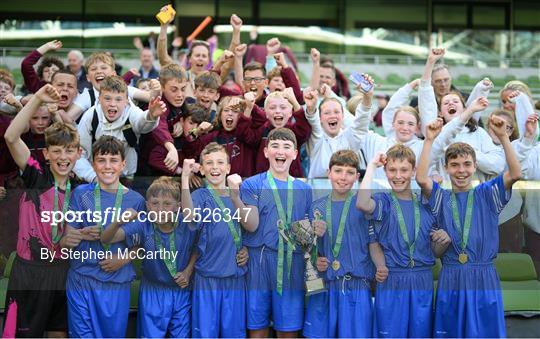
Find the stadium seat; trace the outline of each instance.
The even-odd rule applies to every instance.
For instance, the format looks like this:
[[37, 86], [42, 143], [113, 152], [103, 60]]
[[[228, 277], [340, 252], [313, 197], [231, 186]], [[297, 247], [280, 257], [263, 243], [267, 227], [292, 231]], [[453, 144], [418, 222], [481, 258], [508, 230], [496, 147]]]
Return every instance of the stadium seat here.
[[507, 315], [513, 314], [526, 316], [530, 316], [540, 314], [540, 283], [531, 258], [529, 255], [520, 253], [499, 253], [495, 262], [496, 268], [500, 278], [503, 297], [504, 309]]
[[4, 313], [4, 309], [6, 294], [7, 291], [9, 278], [11, 271], [12, 266], [16, 256], [16, 252], [15, 251], [10, 254], [10, 255], [7, 262], [2, 276], [0, 279], [0, 313]]

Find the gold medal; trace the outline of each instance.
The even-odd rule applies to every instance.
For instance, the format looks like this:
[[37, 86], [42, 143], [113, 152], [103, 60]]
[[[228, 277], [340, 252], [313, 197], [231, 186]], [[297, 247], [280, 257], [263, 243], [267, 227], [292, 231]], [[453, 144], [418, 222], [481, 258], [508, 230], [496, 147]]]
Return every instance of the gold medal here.
[[463, 264], [467, 263], [468, 259], [468, 255], [465, 253], [460, 253], [458, 259], [461, 264]]
[[332, 267], [334, 271], [335, 271], [339, 270], [340, 266], [340, 262], [338, 260], [334, 260], [332, 263]]
[[409, 266], [410, 268], [414, 268], [415, 264], [414, 259], [412, 258], [410, 258]]

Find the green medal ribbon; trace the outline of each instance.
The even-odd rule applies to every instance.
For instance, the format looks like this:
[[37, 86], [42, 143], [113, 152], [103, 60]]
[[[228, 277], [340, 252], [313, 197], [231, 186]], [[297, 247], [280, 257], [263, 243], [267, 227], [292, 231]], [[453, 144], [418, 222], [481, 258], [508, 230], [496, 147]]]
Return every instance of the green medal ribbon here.
[[[66, 214], [69, 204], [71, 193], [71, 184], [69, 180], [67, 180], [65, 193], [64, 196], [64, 200], [62, 210], [62, 218], [64, 218]], [[57, 244], [60, 240], [62, 236], [62, 233], [58, 232], [58, 227], [57, 223], [51, 223], [51, 233], [52, 243]], [[59, 207], [59, 190], [57, 181], [55, 179], [54, 186], [54, 212], [58, 211]], [[61, 223], [64, 224], [64, 222]]]
[[[234, 223], [232, 218], [227, 222], [229, 230], [233, 238], [234, 243], [237, 249], [237, 251], [240, 250], [241, 246], [241, 234], [240, 230], [235, 227]], [[207, 186], [207, 188], [210, 192], [215, 201], [218, 205], [222, 212], [222, 215], [226, 207], [222, 199], [221, 198], [215, 191], [211, 186]]]
[[459, 213], [457, 205], [457, 200], [455, 192], [451, 194], [451, 202], [453, 219], [457, 230], [459, 233], [461, 240], [461, 245], [462, 253], [465, 253], [465, 249], [468, 243], [469, 236], [471, 224], [473, 207], [474, 203], [474, 188], [468, 191], [465, 219], [463, 225], [461, 225]]
[[[172, 277], [174, 278], [177, 272], [176, 267], [176, 262], [172, 258], [168, 258], [164, 255], [162, 259], [167, 269]], [[161, 236], [159, 235], [159, 231], [155, 224], [153, 224], [154, 230], [154, 236], [155, 246], [159, 252], [167, 250], [163, 246], [161, 240]], [[173, 253], [177, 252], [176, 251], [175, 242], [175, 234], [176, 226], [168, 237], [169, 239], [169, 251]]]
[[[112, 214], [118, 219], [123, 198], [123, 193], [122, 191], [123, 187], [120, 182], [116, 192], [115, 203], [115, 213], [118, 213], [118, 215]], [[101, 193], [99, 184], [96, 184], [94, 190], [94, 196], [95, 210], [101, 212]], [[102, 219], [100, 225], [101, 232], [103, 232], [105, 223], [104, 217], [102, 212]], [[112, 244], [102, 244], [103, 247], [107, 252]]]
[[345, 226], [346, 219], [350, 208], [350, 204], [352, 197], [352, 192], [349, 192], [345, 201], [344, 207], [343, 207], [339, 221], [338, 231], [336, 236], [335, 243], [333, 240], [332, 208], [332, 204], [331, 193], [328, 197], [326, 205], [326, 222], [328, 229], [328, 233], [330, 241], [330, 245], [334, 244], [332, 248], [333, 259], [337, 260], [340, 250], [342, 242]]
[[[291, 176], [288, 176], [287, 183], [287, 214], [285, 214], [283, 207], [274, 178], [269, 170], [267, 173], [267, 179], [270, 185], [275, 203], [278, 210], [278, 214], [279, 218], [277, 227], [279, 231], [288, 231], [292, 221], [293, 186], [293, 180]], [[280, 295], [282, 294], [283, 282], [283, 272], [284, 250], [284, 240], [280, 232], [279, 234], [277, 272], [277, 290]], [[289, 270], [288, 271], [288, 280], [290, 278], [292, 259], [292, 255], [295, 248], [294, 244], [290, 240], [287, 244], [287, 262]]]
[[401, 235], [402, 235], [403, 239], [408, 247], [409, 251], [409, 262], [411, 267], [415, 266], [413, 257], [415, 250], [415, 246], [418, 236], [420, 228], [420, 212], [419, 203], [415, 195], [416, 194], [412, 194], [412, 200], [414, 212], [414, 239], [412, 243], [410, 242], [404, 218], [402, 210], [397, 198], [394, 192], [392, 192], [391, 195], [393, 205], [396, 211], [397, 216]]

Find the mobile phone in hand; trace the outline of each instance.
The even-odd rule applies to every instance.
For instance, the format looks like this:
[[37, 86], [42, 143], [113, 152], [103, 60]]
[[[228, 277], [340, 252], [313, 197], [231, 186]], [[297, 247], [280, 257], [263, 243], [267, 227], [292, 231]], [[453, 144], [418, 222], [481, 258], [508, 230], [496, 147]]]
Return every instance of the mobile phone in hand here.
[[365, 79], [363, 75], [357, 72], [353, 72], [350, 76], [349, 78], [356, 86], [360, 85], [361, 89], [365, 92], [369, 92], [373, 87], [373, 85], [369, 81]]

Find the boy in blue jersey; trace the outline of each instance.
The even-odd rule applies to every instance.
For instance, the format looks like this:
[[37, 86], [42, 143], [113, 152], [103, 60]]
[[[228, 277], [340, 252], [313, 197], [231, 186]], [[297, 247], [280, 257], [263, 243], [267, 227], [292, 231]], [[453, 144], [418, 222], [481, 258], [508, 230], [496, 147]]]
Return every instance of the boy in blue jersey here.
[[304, 219], [308, 216], [312, 198], [311, 188], [305, 183], [290, 176], [289, 171], [291, 164], [298, 154], [296, 138], [293, 132], [286, 128], [276, 128], [269, 133], [267, 145], [264, 149], [264, 153], [270, 164], [269, 170], [249, 178], [242, 183], [240, 190], [241, 200], [251, 211], [245, 223], [259, 226], [255, 232], [243, 234], [243, 244], [248, 247], [249, 256], [247, 280], [248, 289], [247, 320], [248, 336], [253, 337], [267, 337], [271, 318], [278, 337], [291, 336], [296, 338], [303, 325], [304, 303], [304, 264], [303, 253], [289, 240], [287, 234], [292, 223]]
[[[212, 142], [203, 149], [200, 156], [201, 164], [196, 164], [193, 159], [184, 159], [182, 177], [182, 203], [185, 213], [185, 219], [196, 226], [200, 234], [197, 246], [193, 295], [192, 329], [194, 337], [212, 338], [217, 337], [246, 337], [246, 284], [245, 277], [247, 270], [248, 253], [247, 248], [243, 247], [240, 223], [242, 208], [236, 209], [231, 195], [238, 194], [238, 183], [235, 190], [230, 192], [226, 185], [227, 176], [230, 171], [229, 155], [222, 145]], [[207, 186], [190, 194], [190, 175], [199, 168], [207, 181]], [[227, 180], [232, 183], [233, 176]]]
[[[186, 338], [191, 336], [191, 292], [188, 288], [193, 269], [195, 258], [192, 252], [196, 236], [196, 232], [182, 222], [182, 215], [175, 216], [180, 206], [181, 194], [179, 184], [168, 177], [162, 177], [155, 180], [149, 187], [146, 193], [147, 200], [146, 205], [148, 213], [139, 213], [141, 218], [127, 224], [123, 222], [117, 223], [113, 222], [101, 235], [101, 242], [106, 243], [114, 243], [125, 240], [129, 247], [141, 246], [147, 254], [162, 251], [159, 256], [151, 256], [145, 255], [142, 266], [142, 278], [139, 294], [137, 332], [139, 337], [152, 338], [163, 337]], [[126, 219], [135, 218], [139, 212], [129, 209], [129, 214]], [[153, 220], [154, 216], [158, 216], [155, 223], [148, 220]]]
[[[100, 242], [100, 232], [114, 220], [123, 217], [120, 212], [131, 208], [140, 212], [144, 207], [144, 198], [138, 193], [121, 185], [119, 179], [125, 165], [124, 146], [121, 141], [111, 136], [101, 136], [92, 147], [93, 167], [98, 179], [97, 183], [80, 185], [73, 191], [69, 207], [72, 212], [85, 212], [78, 217], [68, 221], [65, 234], [61, 241], [61, 247], [73, 249], [66, 285], [68, 308], [68, 328], [70, 337], [121, 337], [125, 336], [129, 310], [130, 283], [136, 276], [129, 259], [119, 258], [118, 253], [127, 249], [126, 242], [115, 243], [109, 248]], [[83, 260], [82, 255], [90, 256]]]
[[437, 293], [433, 337], [505, 337], [505, 323], [500, 282], [493, 262], [497, 255], [499, 242], [498, 219], [500, 213], [510, 198], [512, 185], [521, 177], [520, 164], [506, 132], [507, 124], [505, 120], [496, 116], [490, 116], [489, 126], [500, 140], [505, 153], [508, 170], [496, 177], [473, 188], [471, 182], [477, 168], [475, 149], [464, 143], [455, 143], [449, 146], [445, 153], [445, 168], [451, 180], [452, 190], [444, 190], [427, 176], [432, 142], [440, 132], [442, 127], [442, 121], [435, 121], [428, 126], [416, 178], [425, 198], [429, 199], [429, 205], [439, 225], [447, 231], [453, 242], [442, 258], [443, 265], [439, 278]]
[[[433, 280], [431, 268], [434, 264], [436, 256], [440, 256], [446, 249], [450, 242], [448, 235], [443, 229], [435, 229], [435, 221], [428, 206], [421, 201], [421, 196], [411, 190], [411, 180], [414, 175], [416, 157], [411, 148], [397, 143], [386, 152], [377, 154], [367, 167], [365, 175], [360, 187], [356, 206], [374, 220], [372, 228], [384, 252], [385, 263], [389, 270], [388, 278], [383, 282], [377, 284], [375, 298], [375, 313], [374, 336], [379, 337], [430, 337], [432, 329], [433, 289]], [[371, 189], [373, 175], [377, 168], [383, 166], [392, 191], [372, 194]]]
[[355, 208], [355, 198], [352, 188], [359, 178], [359, 159], [357, 154], [350, 150], [342, 150], [334, 153], [330, 158], [328, 174], [332, 187], [330, 194], [315, 201], [311, 208], [317, 229], [320, 222], [326, 231], [318, 243], [317, 269], [323, 273], [328, 291], [310, 296], [307, 308], [303, 334], [309, 338], [344, 337], [372, 337], [373, 316], [370, 283], [374, 275], [374, 269], [367, 247], [377, 263], [383, 261], [379, 271], [379, 279], [384, 280], [385, 276], [384, 256], [372, 233], [368, 234], [368, 222], [361, 211]]

